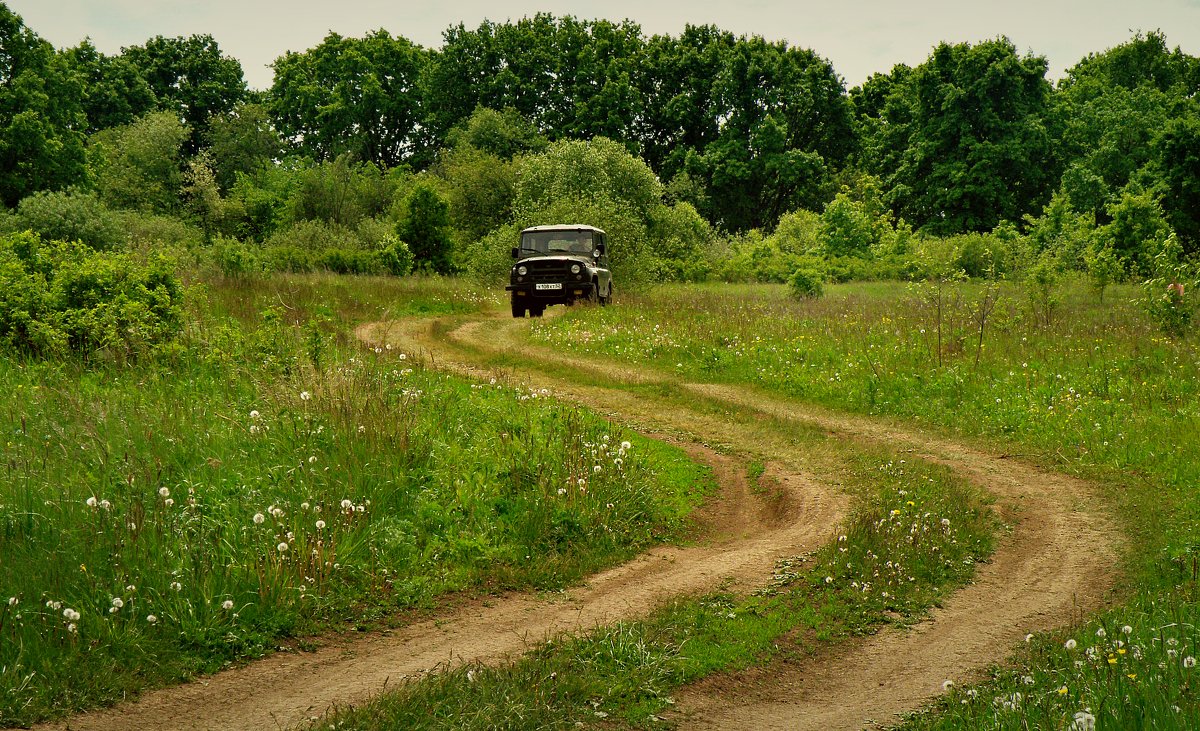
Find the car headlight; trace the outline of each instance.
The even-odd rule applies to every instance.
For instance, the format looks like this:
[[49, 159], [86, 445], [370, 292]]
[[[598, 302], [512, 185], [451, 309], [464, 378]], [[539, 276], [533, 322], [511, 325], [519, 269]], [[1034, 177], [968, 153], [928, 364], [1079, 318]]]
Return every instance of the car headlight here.
[[575, 264], [571, 266], [571, 273], [574, 274], [578, 274], [580, 271], [580, 266], [577, 264]]
[[522, 276], [526, 275], [528, 270], [526, 266], [519, 266], [517, 269], [517, 273]]

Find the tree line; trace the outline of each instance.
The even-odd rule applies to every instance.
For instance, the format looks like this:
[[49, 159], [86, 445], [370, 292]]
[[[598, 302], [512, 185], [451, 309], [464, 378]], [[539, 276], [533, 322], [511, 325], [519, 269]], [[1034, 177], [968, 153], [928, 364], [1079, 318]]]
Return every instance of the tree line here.
[[1139, 33], [1122, 45], [1085, 57], [1052, 85], [1044, 56], [1020, 53], [1007, 38], [937, 46], [918, 67], [899, 65], [848, 91], [831, 63], [810, 50], [707, 26], [688, 26], [678, 35], [645, 35], [636, 23], [538, 15], [512, 22], [449, 27], [440, 49], [427, 49], [382, 29], [354, 39], [331, 33], [318, 46], [278, 57], [270, 90], [249, 91], [239, 62], [222, 53], [212, 36], [160, 37], [106, 56], [87, 41], [57, 51], [0, 2], [0, 199], [9, 209], [41, 191], [93, 191], [110, 207], [189, 216], [206, 229], [263, 241], [284, 221], [316, 220], [349, 225], [378, 216], [410, 193], [412, 174], [424, 175], [447, 204], [456, 235], [468, 244], [513, 217], [513, 160], [571, 140], [609, 139], [645, 163], [661, 183], [660, 199], [669, 206], [688, 205], [712, 227], [727, 234], [774, 230], [785, 215], [800, 210], [820, 212], [844, 195], [859, 207], [887, 215], [891, 225], [939, 236], [991, 231], [1007, 223], [1026, 232], [1055, 205], [1095, 226], [1112, 225], [1122, 200], [1148, 201], [1188, 254], [1200, 250], [1200, 60], [1168, 46], [1161, 32]]

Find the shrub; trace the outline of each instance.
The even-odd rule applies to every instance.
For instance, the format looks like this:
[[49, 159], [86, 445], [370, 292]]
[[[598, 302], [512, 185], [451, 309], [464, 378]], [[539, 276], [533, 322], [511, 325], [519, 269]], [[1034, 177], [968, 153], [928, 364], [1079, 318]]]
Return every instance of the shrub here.
[[383, 238], [383, 246], [377, 253], [381, 267], [389, 273], [396, 276], [405, 276], [412, 272], [414, 261], [414, 257], [407, 244], [391, 233]]
[[384, 271], [383, 264], [379, 252], [365, 251], [358, 249], [328, 249], [318, 254], [317, 261], [318, 265], [334, 273], [341, 274], [377, 274]]
[[316, 220], [305, 220], [277, 230], [265, 242], [268, 247], [289, 246], [314, 252], [318, 252], [332, 248], [350, 249], [358, 248], [358, 238], [351, 229], [340, 225]]
[[176, 276], [159, 260], [140, 262], [130, 255], [98, 252], [78, 242], [43, 242], [37, 234], [23, 233], [0, 238], [0, 344], [36, 355], [45, 356], [73, 352], [87, 356], [103, 349], [130, 358], [151, 346], [172, 340], [182, 328], [182, 289]]
[[823, 295], [822, 274], [815, 264], [807, 262], [796, 270], [789, 281], [789, 291], [792, 296], [799, 299], [809, 299], [818, 298]]
[[13, 222], [16, 230], [31, 230], [45, 240], [68, 241], [79, 241], [96, 250], [108, 250], [118, 247], [125, 239], [120, 220], [94, 193], [70, 189], [66, 191], [36, 193], [23, 199], [19, 204]]
[[315, 262], [316, 256], [312, 251], [294, 246], [284, 245], [280, 246], [267, 246], [262, 249], [261, 256], [263, 267], [268, 271], [276, 272], [307, 273], [312, 272], [317, 266]]
[[418, 267], [442, 274], [450, 273], [452, 267], [451, 256], [452, 242], [450, 236], [449, 205], [431, 184], [422, 180], [414, 186], [402, 202], [400, 218], [397, 228], [398, 237], [407, 243], [415, 258]]
[[214, 263], [224, 276], [232, 278], [242, 278], [262, 273], [263, 266], [259, 250], [236, 239], [224, 237], [217, 237], [212, 244], [210, 251]]
[[204, 242], [202, 230], [175, 217], [141, 213], [133, 211], [119, 211], [117, 215], [120, 227], [125, 231], [130, 248], [147, 250], [178, 249], [192, 251], [202, 246]]

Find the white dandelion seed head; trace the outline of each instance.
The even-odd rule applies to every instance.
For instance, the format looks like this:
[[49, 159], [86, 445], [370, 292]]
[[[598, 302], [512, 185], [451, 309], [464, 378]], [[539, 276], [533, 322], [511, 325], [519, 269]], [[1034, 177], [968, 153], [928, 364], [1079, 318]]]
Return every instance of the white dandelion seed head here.
[[340, 503], [341, 508], [348, 511], [353, 509], [353, 502], [348, 499], [343, 499]]
[[311, 399], [311, 393], [307, 391], [303, 391], [298, 395], [302, 401], [307, 401]]
[[319, 530], [323, 530], [326, 526], [326, 524], [324, 520], [317, 520], [315, 524], [317, 529]]
[[1096, 719], [1091, 713], [1085, 710], [1074, 713], [1073, 722], [1070, 731], [1095, 731], [1096, 725]]
[[159, 488], [158, 493], [160, 497], [165, 498], [170, 497], [170, 491], [168, 487], [164, 486]]
[[593, 472], [596, 473], [600, 473], [602, 469], [601, 465], [597, 464], [598, 465], [594, 465]]
[[168, 498], [164, 500], [164, 505], [167, 507], [171, 507], [175, 504], [173, 498]]
[[826, 584], [832, 584], [834, 580], [832, 576], [826, 576], [824, 580]]
[[259, 411], [255, 410], [251, 410], [249, 413], [249, 417], [252, 419], [257, 419], [261, 416], [260, 415]]
[[98, 504], [98, 501], [96, 497], [90, 496], [85, 502], [88, 507], [96, 508]]
[[280, 542], [277, 546], [277, 551], [284, 554], [288, 549], [288, 544], [285, 542]]
[[265, 516], [261, 513], [255, 513], [252, 519], [255, 524], [262, 524], [265, 520]]
[[122, 598], [118, 597], [114, 597], [111, 601], [111, 604], [114, 609], [120, 609], [124, 606], [124, 602]]
[[250, 434], [256, 434], [260, 433], [260, 427], [256, 424], [252, 424], [249, 428]]
[[72, 608], [68, 608], [63, 610], [63, 617], [69, 621], [74, 622], [79, 621], [81, 614]]
[[13, 597], [9, 597], [8, 602], [7, 602], [10, 607], [15, 606], [19, 603], [19, 599], [15, 596], [11, 596]]
[[954, 685], [954, 681], [947, 679], [942, 683], [942, 687], [943, 691], [949, 691]]
[[1031, 642], [1035, 636], [1031, 633], [1025, 635], [1024, 640], [1027, 643]]
[[1133, 630], [1133, 629], [1130, 625], [1126, 625], [1121, 628], [1123, 629], [1122, 630], [1123, 634], [1128, 635], [1132, 634]]
[[1196, 665], [1196, 658], [1192, 656], [1186, 656], [1183, 661], [1183, 666], [1187, 668], [1194, 668]]
[[1101, 626], [1096, 632], [1096, 637], [1101, 638], [1105, 638], [1107, 635], [1106, 630]]
[[1076, 640], [1072, 638], [1067, 640], [1064, 645], [1065, 649], [1072, 650], [1076, 649], [1077, 645]]
[[623, 450], [630, 450], [632, 446], [631, 442], [627, 441], [622, 441], [619, 447]]
[[158, 620], [157, 616], [153, 614], [148, 614], [146, 617], [146, 621], [150, 624], [156, 624]]
[[106, 510], [111, 507], [111, 503], [108, 499], [104, 499], [100, 501], [100, 507]]
[[308, 463], [311, 464], [315, 463], [317, 461], [317, 457], [315, 455], [311, 455], [308, 459]]
[[307, 511], [310, 507], [310, 503], [306, 501], [301, 503], [301, 509]]
[[77, 626], [76, 624], [72, 622], [67, 625], [67, 631], [71, 633], [76, 633], [77, 631]]
[[182, 591], [182, 586], [180, 582], [177, 581], [170, 584], [170, 588], [175, 591]]
[[233, 608], [234, 604], [232, 600], [227, 599], [222, 602], [222, 609], [227, 611]]

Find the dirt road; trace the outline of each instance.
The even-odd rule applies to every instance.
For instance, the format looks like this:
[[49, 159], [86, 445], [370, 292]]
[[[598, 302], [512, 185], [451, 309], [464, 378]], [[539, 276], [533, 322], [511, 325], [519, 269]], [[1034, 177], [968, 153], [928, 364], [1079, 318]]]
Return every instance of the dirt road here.
[[[388, 342], [456, 371], [491, 376], [478, 357], [520, 347], [526, 361], [532, 358], [590, 375], [589, 385], [544, 375], [535, 368], [507, 368], [506, 374], [679, 442], [697, 459], [711, 464], [722, 490], [700, 515], [703, 540], [689, 547], [660, 547], [554, 598], [514, 595], [494, 598], [394, 632], [333, 641], [314, 653], [283, 653], [187, 685], [150, 692], [137, 701], [44, 727], [60, 729], [278, 729], [303, 725], [332, 706], [359, 703], [385, 688], [450, 662], [499, 660], [557, 633], [646, 614], [665, 598], [730, 584], [745, 589], [765, 584], [777, 559], [809, 551], [833, 537], [848, 502], [832, 480], [811, 477], [811, 456], [789, 436], [789, 430], [819, 429], [841, 438], [889, 444], [952, 467], [997, 497], [997, 509], [1015, 526], [973, 584], [954, 595], [926, 622], [909, 631], [887, 630], [811, 667], [781, 666], [760, 674], [703, 682], [680, 696], [676, 718], [684, 728], [861, 728], [867, 718], [882, 722], [936, 695], [945, 679], [961, 680], [1003, 657], [1028, 632], [1064, 624], [1072, 614], [1095, 606], [1107, 587], [1118, 539], [1086, 484], [945, 439], [877, 421], [828, 413], [738, 387], [674, 383], [695, 393], [695, 406], [593, 384], [670, 383], [670, 377], [647, 370], [562, 356], [523, 344], [526, 322], [485, 316], [443, 333], [445, 321], [421, 320], [364, 325], [357, 334], [367, 342]], [[771, 496], [748, 488], [744, 463], [720, 451], [764, 456], [778, 490]], [[720, 405], [758, 413], [760, 420], [730, 419]]]

